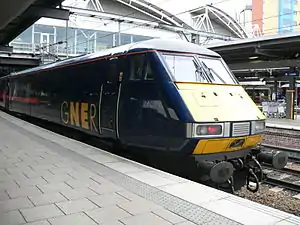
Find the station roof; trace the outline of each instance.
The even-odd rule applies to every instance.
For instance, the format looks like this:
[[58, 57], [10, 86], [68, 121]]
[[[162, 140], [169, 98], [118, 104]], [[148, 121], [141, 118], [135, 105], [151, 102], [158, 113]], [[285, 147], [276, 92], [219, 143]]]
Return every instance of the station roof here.
[[276, 79], [285, 80], [289, 79], [288, 77], [300, 70], [300, 32], [294, 32], [285, 34], [247, 39], [236, 41], [230, 41], [226, 43], [210, 45], [204, 46], [220, 54], [240, 81], [245, 80], [256, 80], [262, 78], [272, 80]]
[[6, 45], [35, 22], [39, 19], [45, 15], [49, 16], [49, 9], [56, 10], [50, 13], [55, 17], [58, 11], [54, 8], [59, 5], [63, 0], [5, 0], [1, 0], [0, 3], [0, 45]]
[[271, 36], [266, 36], [235, 41], [229, 41], [226, 43], [214, 44], [204, 46], [220, 54], [228, 64], [247, 63], [251, 64], [256, 62], [256, 68], [258, 63], [264, 61], [264, 66], [266, 66], [266, 62], [284, 60], [297, 59], [300, 55], [300, 32], [291, 33]]
[[192, 15], [193, 25], [194, 29], [199, 29], [211, 32], [218, 33], [220, 32], [226, 34], [231, 37], [233, 37], [237, 39], [241, 39], [248, 38], [247, 34], [239, 23], [233, 18], [228, 14], [219, 8], [216, 7], [212, 5], [206, 5], [197, 8], [190, 11], [191, 17]]
[[[101, 18], [111, 17], [111, 19], [123, 21], [131, 21], [132, 18], [143, 20], [151, 22], [156, 22], [160, 24], [190, 29], [193, 29], [183, 21], [176, 16], [165, 10], [147, 1], [143, 0], [137, 0], [133, 1], [125, 0], [92, 0], [82, 1], [84, 0], [76, 1], [72, 0], [68, 0], [63, 3], [65, 8], [70, 10], [72, 14], [83, 15], [89, 14], [94, 17], [98, 16]], [[84, 11], [89, 10], [91, 11]]]
[[32, 54], [22, 53], [21, 53], [1, 52], [0, 53], [0, 77], [5, 76], [13, 72], [19, 71], [34, 67], [40, 65], [40, 57], [36, 56]]

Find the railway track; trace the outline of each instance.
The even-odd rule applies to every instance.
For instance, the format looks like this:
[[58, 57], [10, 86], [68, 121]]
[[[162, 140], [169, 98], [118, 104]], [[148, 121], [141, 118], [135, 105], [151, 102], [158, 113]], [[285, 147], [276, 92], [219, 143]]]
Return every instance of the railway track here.
[[300, 138], [300, 131], [299, 134], [293, 134], [285, 133], [281, 133], [269, 131], [265, 131], [265, 132], [266, 135], [270, 135], [282, 137], [295, 138], [295, 139]]
[[269, 135], [282, 137], [286, 137], [295, 139], [300, 138], [300, 130], [294, 129], [291, 128], [291, 129], [279, 127], [268, 127], [267, 125], [265, 132], [266, 135]]
[[263, 181], [263, 183], [268, 184], [273, 186], [277, 186], [293, 191], [300, 192], [300, 184], [297, 184], [283, 180], [277, 179], [278, 178], [273, 178], [267, 177], [269, 178], [265, 178], [267, 179]]
[[[279, 128], [267, 127], [265, 133], [265, 135], [262, 141], [262, 143], [269, 145], [273, 148], [278, 148], [281, 150], [285, 150], [291, 152], [293, 148], [293, 152], [298, 151], [300, 151], [300, 130], [283, 128]], [[282, 146], [286, 147], [286, 149], [278, 147], [278, 146]]]
[[274, 130], [278, 129], [276, 130], [287, 131], [293, 131], [300, 132], [300, 130], [298, 129], [289, 128], [276, 126], [275, 127], [269, 126], [267, 124], [266, 129], [269, 130], [274, 129]]
[[300, 192], [300, 170], [295, 170], [290, 168], [276, 169], [266, 165], [264, 165], [263, 168], [264, 173], [266, 176], [264, 180], [263, 179], [263, 183], [268, 184], [273, 186], [277, 186], [290, 190], [298, 192]]
[[[266, 165], [263, 165], [263, 169], [266, 176], [263, 183], [284, 188], [293, 191], [300, 192], [300, 170], [296, 170], [291, 168], [293, 163], [298, 164], [300, 163], [300, 131], [291, 129], [281, 128], [267, 128], [265, 133], [268, 138], [272, 135], [272, 141], [265, 143], [260, 144], [262, 151], [282, 151], [287, 153], [289, 158], [289, 162], [291, 164], [282, 169], [276, 169]], [[299, 145], [299, 148], [296, 148], [297, 145], [293, 145], [295, 147], [277, 146], [281, 144], [278, 137], [283, 137], [284, 142], [288, 142], [288, 144], [290, 140], [296, 141]], [[278, 145], [269, 144], [273, 142]]]

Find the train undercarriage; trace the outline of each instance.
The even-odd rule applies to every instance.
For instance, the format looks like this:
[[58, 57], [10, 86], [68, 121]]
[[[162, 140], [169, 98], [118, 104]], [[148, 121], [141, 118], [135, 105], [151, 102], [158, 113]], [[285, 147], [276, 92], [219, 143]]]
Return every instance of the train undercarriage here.
[[259, 189], [259, 184], [263, 180], [265, 176], [263, 172], [262, 165], [267, 164], [277, 169], [282, 169], [287, 163], [288, 159], [288, 155], [284, 152], [277, 151], [269, 152], [262, 152], [260, 147], [251, 149], [247, 149], [248, 153], [244, 157], [229, 158], [221, 160], [217, 160], [211, 161], [198, 159], [197, 161], [198, 170], [200, 174], [200, 181], [212, 185], [221, 189], [226, 189], [232, 192], [238, 190], [242, 187], [246, 185], [247, 189], [252, 192], [257, 192]]

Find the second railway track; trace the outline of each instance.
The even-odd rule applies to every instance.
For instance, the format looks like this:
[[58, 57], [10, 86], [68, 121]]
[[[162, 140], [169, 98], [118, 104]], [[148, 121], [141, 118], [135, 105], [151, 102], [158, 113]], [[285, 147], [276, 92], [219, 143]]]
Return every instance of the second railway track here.
[[[292, 148], [280, 146], [277, 146], [269, 144], [264, 144], [264, 142], [261, 146], [262, 150], [267, 151], [282, 151], [287, 153], [289, 157], [289, 161], [287, 166], [285, 168], [281, 169], [276, 169], [266, 165], [263, 165], [264, 172], [266, 175], [266, 177], [263, 183], [284, 188], [293, 191], [300, 193], [300, 163], [299, 165], [300, 159], [300, 149], [296, 148]], [[295, 166], [299, 170], [291, 168]], [[300, 145], [300, 141], [299, 139], [299, 143]]]
[[276, 132], [272, 131], [266, 131], [265, 134], [268, 135], [279, 136], [283, 137], [296, 138], [294, 139], [300, 138], [300, 131], [299, 134], [283, 133]]
[[277, 186], [300, 193], [300, 170], [291, 169], [289, 164], [288, 167], [281, 169], [275, 169], [265, 165], [263, 167], [264, 173], [266, 176], [263, 182], [264, 183], [269, 184], [275, 186]]

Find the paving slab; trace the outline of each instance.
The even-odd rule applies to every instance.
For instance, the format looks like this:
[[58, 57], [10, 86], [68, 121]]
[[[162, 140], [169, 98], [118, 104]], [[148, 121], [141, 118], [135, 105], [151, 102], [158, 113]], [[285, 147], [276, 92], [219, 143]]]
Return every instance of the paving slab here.
[[33, 222], [44, 219], [60, 216], [64, 215], [64, 214], [56, 205], [52, 204], [49, 205], [41, 206], [25, 209], [21, 209], [20, 211], [24, 217], [27, 222]]
[[11, 199], [4, 201], [0, 201], [0, 213], [2, 212], [6, 212], [10, 211], [15, 210], [26, 208], [30, 208], [34, 206], [31, 201], [27, 198], [25, 197], [20, 198]]
[[99, 206], [95, 204], [91, 201], [86, 198], [81, 199], [74, 200], [62, 202], [55, 204], [66, 214], [71, 214], [84, 211], [91, 210], [99, 208]]
[[49, 219], [49, 221], [51, 224], [52, 225], [96, 225], [98, 224], [85, 214], [81, 212], [82, 213], [79, 213], [63, 216]]
[[0, 213], [0, 224], [3, 225], [15, 225], [24, 224], [26, 222], [23, 217], [19, 211], [15, 210], [16, 211], [11, 211], [4, 213]]
[[[59, 224], [80, 224], [84, 225], [95, 224], [107, 225], [154, 224], [160, 225], [167, 224], [185, 225], [206, 224], [228, 224], [233, 225], [254, 223], [258, 225], [275, 224], [279, 223], [300, 224], [300, 218], [220, 191], [184, 179], [123, 158], [85, 144], [64, 137], [25, 122], [0, 111], [0, 130], [7, 130], [0, 138], [0, 204], [2, 211], [0, 210], [1, 225], [3, 220], [10, 224], [54, 225]], [[243, 211], [238, 215], [236, 211]]]
[[62, 193], [56, 192], [49, 192], [51, 193], [40, 194], [42, 195], [28, 196], [28, 197], [32, 203], [36, 206], [46, 205], [49, 204], [61, 202], [68, 200], [68, 199], [61, 194]]

